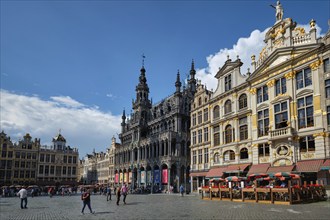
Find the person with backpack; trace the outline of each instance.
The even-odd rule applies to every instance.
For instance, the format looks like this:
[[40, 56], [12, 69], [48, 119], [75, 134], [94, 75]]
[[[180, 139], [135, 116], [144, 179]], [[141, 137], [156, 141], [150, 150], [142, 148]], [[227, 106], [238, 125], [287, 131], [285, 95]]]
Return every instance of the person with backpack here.
[[87, 205], [89, 209], [91, 214], [93, 214], [96, 212], [92, 211], [91, 205], [91, 201], [90, 196], [91, 196], [90, 191], [88, 188], [81, 196], [81, 200], [83, 201], [83, 207], [81, 213], [84, 214], [84, 210], [86, 206]]

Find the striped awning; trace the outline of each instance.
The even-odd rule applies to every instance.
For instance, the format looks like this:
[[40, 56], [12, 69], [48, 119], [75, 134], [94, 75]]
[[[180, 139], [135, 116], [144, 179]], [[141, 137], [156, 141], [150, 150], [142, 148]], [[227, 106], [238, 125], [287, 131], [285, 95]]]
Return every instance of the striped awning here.
[[296, 165], [296, 171], [299, 172], [316, 172], [320, 171], [322, 165], [324, 160], [323, 159], [321, 160], [312, 160], [302, 161], [298, 161]]
[[324, 160], [326, 161], [321, 165], [320, 170], [330, 170], [330, 159], [326, 159], [328, 160]]
[[191, 171], [190, 176], [195, 177], [200, 177], [198, 176], [205, 177], [207, 173], [207, 171], [203, 172], [192, 172]]
[[228, 167], [218, 167], [216, 168], [211, 168], [208, 172], [206, 176], [206, 177], [210, 178], [211, 177], [215, 178], [216, 177], [222, 177], [224, 172], [224, 170]]
[[271, 173], [284, 172], [291, 172], [293, 170], [294, 166], [295, 165], [291, 165], [289, 166], [283, 166], [269, 167], [267, 171], [267, 173]]
[[256, 173], [266, 173], [268, 169], [270, 166], [270, 164], [269, 163], [266, 163], [262, 164], [253, 164], [249, 170], [248, 175]]
[[229, 173], [235, 173], [244, 172], [250, 164], [250, 163], [248, 164], [240, 164], [230, 165], [226, 168], [224, 172]]

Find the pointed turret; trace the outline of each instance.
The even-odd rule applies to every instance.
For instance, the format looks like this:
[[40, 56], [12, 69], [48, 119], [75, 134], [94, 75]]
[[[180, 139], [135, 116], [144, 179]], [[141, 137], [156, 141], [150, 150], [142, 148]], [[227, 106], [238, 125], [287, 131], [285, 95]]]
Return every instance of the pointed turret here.
[[196, 89], [196, 81], [195, 77], [196, 73], [194, 66], [194, 60], [192, 60], [191, 68], [190, 73], [190, 79], [188, 81], [189, 87], [191, 92], [194, 93], [195, 93]]
[[122, 129], [122, 133], [123, 133], [125, 129], [126, 121], [125, 109], [123, 110], [122, 121], [121, 125]]
[[180, 94], [181, 88], [182, 82], [181, 84], [180, 78], [180, 74], [178, 69], [177, 78], [175, 84], [176, 90], [175, 94]]

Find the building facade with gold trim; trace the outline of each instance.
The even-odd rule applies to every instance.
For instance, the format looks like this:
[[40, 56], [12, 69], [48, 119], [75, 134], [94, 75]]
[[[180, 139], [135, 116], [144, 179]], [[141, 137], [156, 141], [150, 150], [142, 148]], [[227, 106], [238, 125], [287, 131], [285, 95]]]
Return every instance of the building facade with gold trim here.
[[[294, 172], [302, 174], [302, 179], [308, 181], [323, 180], [325, 184], [330, 184], [329, 170], [323, 165], [330, 159], [329, 136], [330, 110], [330, 67], [329, 63], [330, 31], [323, 37], [317, 38], [315, 20], [310, 21], [310, 30], [306, 31], [303, 27], [297, 27], [297, 23], [290, 18], [285, 19], [281, 17], [267, 32], [264, 39], [265, 45], [256, 61], [256, 55], [252, 55], [251, 72], [241, 73], [242, 64], [238, 57], [234, 62], [229, 58], [219, 70], [215, 77], [218, 81], [218, 85], [207, 104], [210, 110], [210, 126], [211, 142], [209, 150], [210, 156], [209, 164], [210, 168], [206, 173], [199, 161], [194, 167], [194, 152], [197, 145], [192, 144], [192, 166], [191, 181], [196, 183], [196, 187], [200, 187], [208, 178], [232, 175], [246, 175], [254, 170], [260, 170], [262, 166], [264, 172], [277, 172], [281, 171]], [[192, 127], [191, 138], [200, 127]], [[191, 118], [199, 110], [192, 109]], [[198, 173], [202, 177], [202, 181], [196, 177]], [[192, 107], [197, 105], [196, 97]], [[216, 170], [220, 174], [215, 174]]]

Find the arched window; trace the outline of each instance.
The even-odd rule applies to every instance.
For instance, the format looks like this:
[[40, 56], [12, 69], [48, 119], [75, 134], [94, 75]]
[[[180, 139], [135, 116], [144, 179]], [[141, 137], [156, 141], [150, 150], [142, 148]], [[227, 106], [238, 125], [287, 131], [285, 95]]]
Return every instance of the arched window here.
[[231, 161], [235, 160], [235, 152], [232, 150], [228, 150], [224, 152], [224, 161]]
[[242, 94], [239, 98], [239, 109], [247, 108], [247, 95], [246, 94]]
[[214, 163], [216, 164], [220, 163], [220, 160], [219, 153], [215, 153], [214, 156]]
[[220, 117], [220, 109], [218, 105], [214, 107], [213, 110], [213, 119], [216, 119]]
[[231, 112], [232, 111], [231, 100], [227, 100], [225, 103], [225, 114], [227, 114]]
[[229, 143], [233, 142], [234, 138], [233, 140], [233, 133], [234, 135], [233, 129], [231, 125], [227, 125], [225, 128], [225, 143]]
[[248, 149], [246, 148], [242, 148], [240, 151], [240, 159], [248, 159]]
[[198, 100], [198, 105], [201, 106], [202, 104], [202, 98], [200, 96]]

